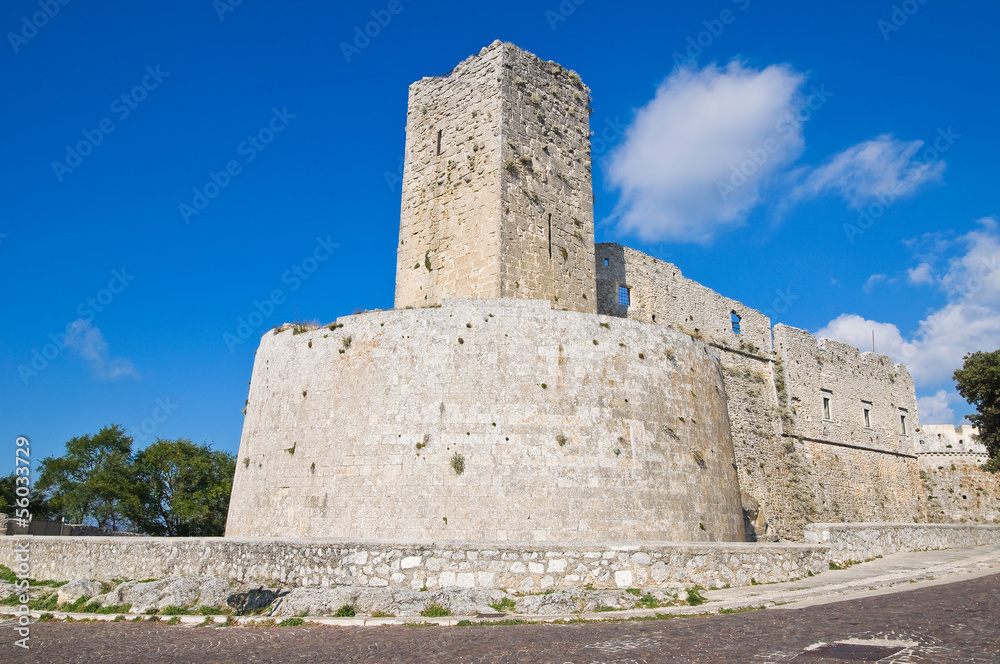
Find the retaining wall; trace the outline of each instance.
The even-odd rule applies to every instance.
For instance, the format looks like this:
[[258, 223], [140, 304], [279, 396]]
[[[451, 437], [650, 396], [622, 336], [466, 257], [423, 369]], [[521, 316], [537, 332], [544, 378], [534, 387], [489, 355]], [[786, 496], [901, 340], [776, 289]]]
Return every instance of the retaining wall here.
[[702, 544], [666, 543], [633, 546], [509, 543], [474, 544], [449, 542], [393, 543], [322, 539], [163, 538], [129, 539], [90, 537], [0, 538], [0, 563], [13, 567], [15, 544], [30, 539], [31, 576], [38, 579], [63, 580], [84, 577], [98, 580], [160, 578], [170, 575], [217, 575], [243, 582], [278, 583], [293, 586], [403, 586], [430, 590], [447, 587], [496, 588], [526, 592], [590, 586], [597, 588], [664, 587], [697, 584], [708, 588], [785, 581], [826, 569], [827, 545], [725, 543]]
[[805, 541], [810, 544], [824, 544], [830, 546], [830, 561], [864, 560], [899, 552], [965, 548], [989, 545], [1000, 545], [1000, 526], [952, 524], [866, 523], [840, 524], [836, 523], [813, 523], [805, 528]]
[[164, 538], [68, 537], [0, 537], [0, 563], [15, 569], [17, 551], [26, 541], [30, 548], [30, 576], [42, 580], [66, 580], [83, 577], [97, 580], [159, 578], [171, 575], [216, 575], [247, 583], [269, 583], [293, 586], [400, 586], [430, 590], [447, 587], [492, 588], [527, 592], [566, 588], [672, 587], [697, 584], [708, 588], [788, 581], [825, 570], [831, 561], [864, 560], [896, 552], [1000, 545], [1000, 526], [920, 524], [811, 524], [805, 529], [806, 544], [720, 543], [644, 543], [639, 545], [546, 543], [386, 542], [339, 539]]

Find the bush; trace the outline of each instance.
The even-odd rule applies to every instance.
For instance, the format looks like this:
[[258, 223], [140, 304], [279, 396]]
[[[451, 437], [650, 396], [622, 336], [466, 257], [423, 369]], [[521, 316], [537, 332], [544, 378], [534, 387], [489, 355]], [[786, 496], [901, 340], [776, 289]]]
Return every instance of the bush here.
[[349, 604], [345, 604], [338, 609], [334, 614], [335, 617], [354, 617], [356, 614], [355, 608]]

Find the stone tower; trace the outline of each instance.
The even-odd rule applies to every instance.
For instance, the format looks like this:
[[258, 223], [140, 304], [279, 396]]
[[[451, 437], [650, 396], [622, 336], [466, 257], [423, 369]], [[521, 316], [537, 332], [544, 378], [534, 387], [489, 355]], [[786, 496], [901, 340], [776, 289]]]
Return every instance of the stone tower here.
[[529, 298], [550, 300], [553, 308], [596, 313], [595, 253], [589, 124], [589, 90], [574, 72], [498, 40], [442, 77], [426, 78], [410, 85], [395, 299], [395, 308], [437, 306], [443, 298]]

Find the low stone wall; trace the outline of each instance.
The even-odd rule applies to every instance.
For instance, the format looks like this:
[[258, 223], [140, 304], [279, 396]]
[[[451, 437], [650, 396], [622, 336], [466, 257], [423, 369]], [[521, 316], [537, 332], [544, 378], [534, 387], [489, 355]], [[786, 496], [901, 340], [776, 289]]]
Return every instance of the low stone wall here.
[[396, 543], [310, 539], [44, 537], [40, 538], [8, 537], [0, 541], [0, 564], [13, 567], [15, 544], [30, 540], [30, 576], [42, 580], [65, 580], [82, 577], [98, 580], [160, 578], [170, 575], [218, 575], [242, 582], [299, 586], [403, 586], [430, 590], [447, 587], [490, 588], [530, 592], [548, 589], [585, 588], [673, 587], [696, 584], [710, 588], [787, 581], [827, 568], [827, 545], [723, 543], [694, 544], [670, 543], [620, 546], [540, 545], [536, 544]]
[[635, 545], [589, 545], [549, 543], [376, 542], [333, 539], [46, 537], [0, 537], [0, 563], [12, 568], [23, 559], [18, 546], [29, 543], [30, 576], [43, 580], [68, 580], [83, 577], [96, 580], [162, 578], [170, 575], [220, 576], [244, 583], [294, 586], [398, 586], [432, 590], [456, 587], [536, 592], [548, 589], [659, 587], [667, 588], [697, 584], [708, 588], [788, 581], [825, 570], [831, 561], [865, 560], [895, 552], [1000, 545], [1000, 526], [872, 523], [853, 524], [810, 524], [805, 531], [806, 543], [646, 543]]
[[805, 539], [808, 544], [830, 545], [830, 561], [865, 560], [898, 552], [963, 548], [990, 545], [1000, 545], [1000, 526], [982, 526], [958, 524], [859, 523], [844, 524], [832, 523], [814, 523], [805, 528]]

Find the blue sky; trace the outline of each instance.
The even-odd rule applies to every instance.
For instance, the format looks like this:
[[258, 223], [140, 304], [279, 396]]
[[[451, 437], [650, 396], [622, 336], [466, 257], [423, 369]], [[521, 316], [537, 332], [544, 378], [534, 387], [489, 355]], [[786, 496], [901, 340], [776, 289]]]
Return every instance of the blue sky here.
[[[810, 2], [748, 0], [689, 3], [509, 2], [488, 4], [408, 0], [347, 3], [193, 0], [105, 5], [77, 0], [10, 0], [0, 10], [0, 67], [6, 93], [0, 138], [0, 274], [6, 323], [0, 327], [0, 451], [0, 473], [12, 469], [15, 436], [28, 435], [35, 459], [62, 452], [64, 441], [114, 422], [127, 427], [141, 446], [158, 437], [185, 437], [236, 452], [257, 338], [273, 325], [297, 319], [327, 322], [356, 310], [392, 307], [400, 200], [396, 174], [403, 152], [407, 85], [423, 76], [441, 75], [497, 38], [576, 70], [592, 89], [597, 241], [619, 241], [677, 264], [686, 275], [790, 325], [864, 344], [875, 328], [879, 349], [908, 364], [917, 380], [922, 421], [947, 421], [967, 413], [948, 379], [966, 351], [1000, 347], [1000, 244], [997, 227], [998, 57], [993, 38], [1000, 10], [993, 2]], [[368, 41], [354, 38], [377, 18]]]

